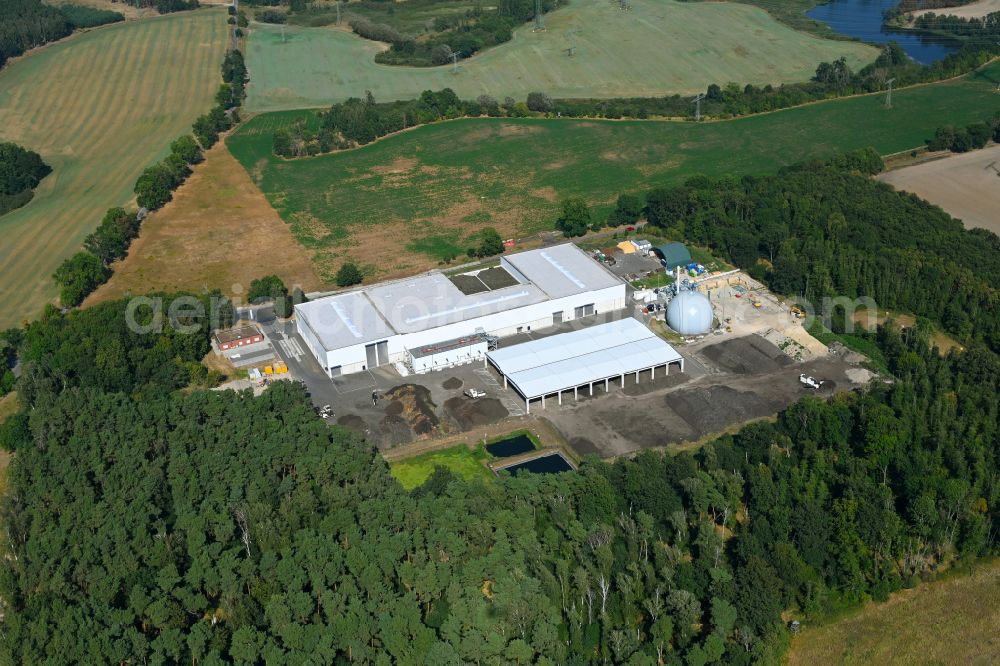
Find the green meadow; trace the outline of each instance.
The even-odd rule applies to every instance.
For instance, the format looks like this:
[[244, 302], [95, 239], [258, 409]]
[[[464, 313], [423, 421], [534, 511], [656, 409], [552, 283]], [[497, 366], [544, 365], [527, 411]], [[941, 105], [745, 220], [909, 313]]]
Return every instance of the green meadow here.
[[620, 192], [641, 192], [655, 185], [679, 183], [696, 173], [714, 176], [772, 172], [785, 165], [871, 145], [885, 155], [920, 147], [941, 123], [960, 125], [987, 119], [1000, 108], [1000, 95], [995, 90], [1000, 74], [999, 62], [961, 79], [897, 91], [892, 109], [884, 109], [882, 96], [867, 96], [831, 101], [734, 120], [705, 123], [650, 121], [604, 121], [557, 119], [467, 119], [432, 124], [394, 135], [357, 150], [286, 161], [271, 154], [272, 130], [300, 118], [309, 111], [262, 114], [243, 126], [227, 144], [303, 244], [317, 251], [318, 262], [364, 252], [374, 239], [381, 239], [380, 256], [391, 246], [394, 264], [381, 270], [378, 259], [371, 259], [377, 274], [396, 266], [417, 267], [406, 255], [423, 254], [425, 262], [488, 224], [508, 235], [526, 234], [551, 228], [562, 197], [584, 196], [599, 215], [604, 215]]

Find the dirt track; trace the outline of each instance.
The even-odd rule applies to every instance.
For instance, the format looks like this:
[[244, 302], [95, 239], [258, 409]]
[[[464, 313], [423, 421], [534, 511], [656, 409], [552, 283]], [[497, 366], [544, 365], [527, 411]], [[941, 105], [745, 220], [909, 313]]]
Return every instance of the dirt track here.
[[[846, 373], [855, 366], [836, 356], [830, 355], [795, 364], [776, 347], [757, 335], [728, 340], [705, 347], [690, 357], [684, 375], [672, 370], [669, 377], [659, 376], [652, 382], [646, 372], [636, 385], [634, 377], [626, 379], [626, 387], [612, 386], [608, 395], [596, 388], [594, 398], [582, 400], [575, 407], [565, 408], [572, 403], [572, 395], [563, 399], [563, 408], [542, 411], [563, 434], [579, 455], [595, 454], [606, 457], [629, 454], [642, 449], [694, 442], [744, 422], [773, 415], [802, 396], [810, 394], [829, 396], [835, 391], [856, 386]], [[799, 373], [805, 373], [824, 381], [823, 387], [814, 393], [799, 383]]]

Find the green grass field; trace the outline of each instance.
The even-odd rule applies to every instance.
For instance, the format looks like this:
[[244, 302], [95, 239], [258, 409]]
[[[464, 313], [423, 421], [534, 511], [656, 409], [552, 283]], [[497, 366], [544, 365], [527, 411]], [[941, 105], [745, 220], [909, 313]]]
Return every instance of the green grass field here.
[[166, 154], [170, 141], [189, 129], [192, 120], [212, 106], [214, 93], [221, 82], [220, 67], [226, 43], [225, 13], [219, 9], [208, 9], [120, 24], [79, 34], [20, 59], [0, 71], [0, 140], [14, 141], [40, 153], [53, 170], [36, 191], [35, 197], [27, 206], [0, 218], [0, 297], [6, 305], [0, 312], [0, 329], [37, 315], [43, 305], [57, 295], [51, 275], [60, 262], [80, 248], [83, 238], [98, 225], [106, 209], [130, 201], [135, 179], [145, 167]]
[[487, 455], [483, 452], [470, 450], [464, 443], [456, 446], [390, 464], [391, 473], [407, 491], [421, 485], [429, 478], [437, 466], [446, 467], [456, 475], [468, 479], [479, 477], [487, 481], [496, 477], [480, 462]]
[[493, 225], [507, 237], [551, 228], [562, 196], [583, 195], [603, 216], [620, 192], [640, 192], [654, 185], [677, 183], [696, 173], [714, 176], [776, 171], [780, 166], [872, 145], [884, 155], [917, 147], [942, 123], [961, 125], [989, 118], [1000, 106], [1000, 96], [994, 90], [1000, 77], [1000, 62], [960, 80], [901, 90], [894, 97], [894, 109], [884, 109], [880, 95], [831, 101], [743, 119], [702, 124], [655, 121], [595, 121], [560, 119], [469, 119], [433, 124], [398, 134], [358, 150], [290, 161], [276, 159], [270, 151], [272, 130], [305, 112], [266, 113], [245, 124], [227, 144], [303, 244], [315, 251], [321, 274], [347, 256], [375, 267], [374, 276], [427, 268], [443, 238], [463, 247], [464, 238], [484, 225]]
[[[670, 0], [631, 0], [632, 10], [625, 13], [606, 0], [574, 0], [570, 6], [545, 16], [547, 30], [536, 34], [528, 24], [517, 30], [512, 41], [472, 57], [454, 74], [451, 67], [423, 68], [384, 66], [373, 62], [380, 46], [345, 31], [328, 28], [284, 28], [272, 25], [254, 24], [248, 43], [247, 58], [251, 76], [246, 107], [254, 112], [324, 106], [370, 90], [380, 101], [414, 98], [423, 90], [451, 87], [464, 99], [487, 93], [500, 99], [509, 95], [521, 100], [531, 91], [544, 91], [556, 97], [616, 97], [704, 91], [709, 84], [731, 82], [760, 84], [807, 80], [819, 63], [845, 56], [855, 69], [878, 55], [875, 49], [858, 43], [828, 40], [791, 29], [758, 8], [738, 3], [712, 2], [681, 3]], [[574, 58], [563, 53], [570, 44], [576, 47]]]

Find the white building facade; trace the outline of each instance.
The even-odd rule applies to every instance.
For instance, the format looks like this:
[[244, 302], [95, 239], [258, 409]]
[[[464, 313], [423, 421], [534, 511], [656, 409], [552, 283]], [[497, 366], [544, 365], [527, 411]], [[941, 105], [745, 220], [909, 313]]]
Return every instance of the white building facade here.
[[[452, 279], [437, 272], [326, 297], [295, 306], [297, 331], [330, 377], [357, 372], [392, 363], [401, 363], [416, 372], [483, 359], [487, 348], [487, 336], [504, 337], [626, 307], [626, 284], [573, 244], [567, 244], [502, 256], [500, 268], [489, 269], [490, 279], [483, 277], [481, 289], [460, 289]], [[465, 284], [479, 280], [473, 273], [463, 277]]]

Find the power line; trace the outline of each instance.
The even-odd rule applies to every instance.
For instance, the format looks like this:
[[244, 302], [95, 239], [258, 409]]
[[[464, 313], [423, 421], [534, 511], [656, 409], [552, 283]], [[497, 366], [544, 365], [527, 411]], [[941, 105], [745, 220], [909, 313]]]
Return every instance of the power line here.
[[892, 108], [892, 86], [896, 79], [891, 77], [886, 83], [887, 87], [887, 93], [885, 102], [885, 106], [888, 110]]
[[706, 97], [706, 93], [700, 93], [692, 100], [696, 107], [695, 116], [695, 121], [700, 122], [701, 118], [701, 114], [700, 110], [701, 106], [701, 101]]

